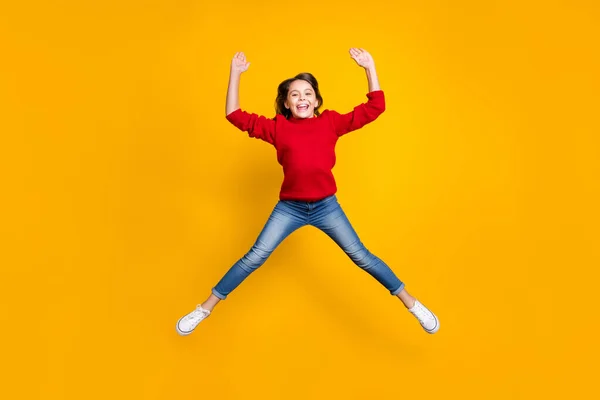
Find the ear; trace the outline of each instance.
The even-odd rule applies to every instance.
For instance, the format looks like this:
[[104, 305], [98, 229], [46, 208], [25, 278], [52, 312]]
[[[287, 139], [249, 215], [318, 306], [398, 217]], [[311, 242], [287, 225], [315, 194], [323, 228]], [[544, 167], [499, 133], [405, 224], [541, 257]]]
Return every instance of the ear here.
[[285, 101], [284, 104], [285, 108], [288, 109], [289, 109], [289, 106], [287, 101]]
[[319, 105], [319, 102], [317, 101], [315, 101], [314, 109], [315, 107], [316, 109]]

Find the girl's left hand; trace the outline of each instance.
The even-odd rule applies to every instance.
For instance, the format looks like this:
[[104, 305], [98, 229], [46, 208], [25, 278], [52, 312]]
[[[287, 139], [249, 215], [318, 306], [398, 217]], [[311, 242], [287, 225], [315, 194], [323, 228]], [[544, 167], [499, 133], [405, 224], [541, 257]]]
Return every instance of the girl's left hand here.
[[355, 60], [358, 65], [366, 69], [374, 66], [374, 61], [372, 57], [366, 50], [358, 48], [350, 48], [349, 52], [351, 56], [351, 58]]

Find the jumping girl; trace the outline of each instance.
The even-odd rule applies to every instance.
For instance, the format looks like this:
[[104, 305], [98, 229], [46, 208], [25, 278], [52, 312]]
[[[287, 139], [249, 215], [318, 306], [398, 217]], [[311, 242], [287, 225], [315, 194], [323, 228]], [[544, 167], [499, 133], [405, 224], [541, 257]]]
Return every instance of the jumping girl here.
[[407, 292], [404, 284], [380, 258], [369, 252], [360, 240], [338, 202], [336, 195], [337, 189], [332, 170], [335, 164], [335, 144], [340, 136], [360, 128], [376, 119], [385, 109], [384, 93], [380, 88], [373, 58], [365, 49], [351, 48], [349, 52], [352, 59], [365, 70], [368, 82], [367, 102], [359, 105], [351, 112], [344, 114], [331, 110], [318, 111], [323, 103], [317, 80], [309, 73], [302, 73], [279, 84], [276, 102], [276, 116], [272, 119], [241, 111], [239, 103], [239, 86], [241, 74], [247, 70], [250, 64], [243, 53], [236, 53], [232, 61], [226, 103], [226, 117], [232, 124], [252, 137], [268, 142], [276, 148], [278, 161], [283, 167], [284, 177], [277, 203], [263, 229], [251, 249], [231, 267], [213, 289], [208, 298], [194, 310], [179, 319], [176, 325], [177, 332], [181, 335], [190, 335], [201, 321], [208, 317], [219, 302], [225, 299], [242, 281], [263, 264], [281, 242], [294, 231], [306, 225], [311, 225], [321, 230], [337, 243], [353, 262], [373, 277], [393, 295], [398, 297], [411, 314], [415, 316], [427, 333], [436, 333], [440, 325], [437, 317], [427, 308]]

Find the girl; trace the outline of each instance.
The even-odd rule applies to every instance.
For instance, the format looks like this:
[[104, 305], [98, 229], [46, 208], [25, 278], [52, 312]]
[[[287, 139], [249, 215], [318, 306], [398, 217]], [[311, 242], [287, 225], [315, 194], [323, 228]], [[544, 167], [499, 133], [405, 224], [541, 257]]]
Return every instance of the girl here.
[[397, 296], [408, 310], [415, 316], [427, 333], [436, 333], [439, 328], [439, 321], [435, 315], [407, 292], [404, 285], [383, 261], [368, 251], [360, 240], [340, 206], [335, 195], [337, 188], [331, 171], [335, 163], [335, 145], [339, 137], [375, 120], [385, 109], [384, 93], [380, 88], [373, 59], [365, 49], [350, 48], [350, 55], [360, 67], [365, 69], [369, 88], [368, 101], [354, 108], [352, 112], [343, 115], [331, 110], [318, 111], [323, 103], [316, 78], [308, 73], [302, 73], [279, 84], [276, 102], [276, 117], [271, 119], [242, 111], [239, 104], [239, 85], [241, 74], [247, 70], [250, 64], [243, 53], [236, 53], [232, 61], [226, 103], [226, 117], [232, 124], [252, 137], [266, 141], [276, 148], [278, 162], [283, 166], [284, 176], [278, 202], [262, 231], [249, 252], [236, 262], [216, 285], [207, 300], [177, 322], [176, 329], [180, 335], [190, 335], [199, 323], [211, 314], [215, 306], [228, 295], [251, 273], [261, 266], [280, 243], [295, 230], [306, 225], [315, 226], [327, 234], [338, 244], [354, 263], [371, 275], [393, 295]]

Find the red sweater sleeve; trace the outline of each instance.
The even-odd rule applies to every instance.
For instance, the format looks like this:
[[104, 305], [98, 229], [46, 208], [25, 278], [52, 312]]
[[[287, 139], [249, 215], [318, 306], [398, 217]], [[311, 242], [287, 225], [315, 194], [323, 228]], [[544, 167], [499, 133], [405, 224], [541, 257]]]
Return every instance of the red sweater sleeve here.
[[373, 121], [385, 110], [385, 99], [383, 90], [378, 90], [367, 94], [368, 101], [355, 107], [353, 111], [346, 114], [341, 114], [335, 111], [329, 110], [329, 114], [336, 133], [339, 137], [349, 132], [356, 130]]
[[227, 120], [239, 129], [248, 133], [250, 137], [252, 137], [263, 140], [273, 145], [275, 141], [275, 121], [262, 116], [258, 116], [257, 114], [248, 113], [239, 109], [226, 116]]

